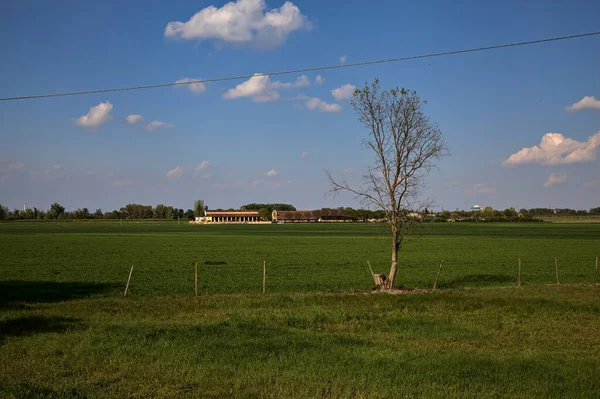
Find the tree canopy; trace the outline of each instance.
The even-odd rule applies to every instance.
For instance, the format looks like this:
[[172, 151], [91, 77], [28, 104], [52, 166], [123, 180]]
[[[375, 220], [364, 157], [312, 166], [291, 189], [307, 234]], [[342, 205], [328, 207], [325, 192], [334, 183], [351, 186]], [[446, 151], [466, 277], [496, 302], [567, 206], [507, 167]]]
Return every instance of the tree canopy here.
[[297, 209], [293, 205], [289, 204], [276, 203], [268, 204], [262, 204], [252, 203], [250, 204], [242, 205], [239, 210], [246, 211], [258, 211], [263, 208], [268, 209], [270, 213], [274, 210], [281, 211], [294, 211]]

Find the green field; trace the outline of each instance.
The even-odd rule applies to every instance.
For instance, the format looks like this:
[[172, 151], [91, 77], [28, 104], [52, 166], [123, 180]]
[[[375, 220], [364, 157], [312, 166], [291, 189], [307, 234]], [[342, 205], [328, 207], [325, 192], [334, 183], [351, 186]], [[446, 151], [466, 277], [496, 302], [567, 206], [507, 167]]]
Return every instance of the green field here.
[[[377, 273], [388, 272], [391, 246], [385, 225], [375, 224], [237, 225], [197, 225], [170, 223], [72, 223], [51, 223], [14, 223], [0, 224], [0, 281], [12, 280], [93, 283], [103, 287], [102, 295], [117, 296], [123, 288], [132, 263], [134, 270], [130, 291], [132, 296], [160, 296], [185, 295], [193, 292], [194, 262], [200, 266], [199, 285], [202, 294], [229, 293], [261, 293], [263, 261], [267, 262], [268, 292], [346, 291], [372, 288], [372, 282], [366, 264], [368, 259]], [[600, 255], [600, 224], [508, 224], [442, 223], [426, 225], [408, 236], [401, 252], [398, 279], [399, 285], [417, 288], [431, 288], [440, 261], [445, 261], [440, 281], [441, 288], [473, 287], [495, 285], [511, 286], [516, 282], [518, 258], [522, 258], [522, 284], [547, 284], [555, 282], [554, 257], [558, 258], [561, 283], [593, 282], [595, 257]]]
[[[600, 287], [594, 284], [594, 258], [600, 255], [600, 224], [431, 224], [408, 236], [400, 258], [399, 283], [410, 288], [431, 288], [440, 260], [446, 260], [437, 292], [418, 290], [403, 294], [372, 293], [366, 259], [380, 272], [387, 271], [389, 240], [382, 224], [251, 225], [207, 226], [167, 223], [0, 223], [0, 397], [18, 398], [153, 397], [325, 398], [426, 397], [600, 397]], [[193, 263], [199, 262], [201, 297], [193, 297]], [[135, 265], [129, 298], [121, 297], [131, 263]], [[522, 288], [515, 287], [518, 256], [523, 259]], [[267, 260], [267, 295], [262, 296], [262, 261]], [[554, 256], [559, 258], [561, 286], [555, 285]]]

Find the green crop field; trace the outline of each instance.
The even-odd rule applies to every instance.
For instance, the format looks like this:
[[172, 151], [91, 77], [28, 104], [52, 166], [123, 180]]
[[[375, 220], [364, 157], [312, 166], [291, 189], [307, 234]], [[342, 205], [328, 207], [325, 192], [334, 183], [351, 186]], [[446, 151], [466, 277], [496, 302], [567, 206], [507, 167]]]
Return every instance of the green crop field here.
[[[399, 283], [405, 287], [430, 289], [441, 260], [445, 260], [438, 291], [417, 290], [402, 294], [373, 293], [366, 263], [369, 259], [376, 272], [387, 272], [391, 248], [384, 224], [236, 225], [205, 226], [160, 222], [0, 223], [0, 398], [187, 397], [292, 398], [465, 397], [600, 397], [600, 286], [594, 285], [594, 258], [600, 255], [600, 224], [430, 224], [408, 235], [400, 257]], [[194, 263], [200, 266], [200, 297], [194, 298]], [[135, 265], [128, 298], [121, 297], [131, 264]], [[267, 261], [267, 295], [261, 295], [263, 261]], [[522, 288], [516, 288], [518, 257], [522, 258]], [[556, 285], [554, 258], [558, 258], [561, 285]]]
[[[202, 294], [229, 293], [257, 293], [262, 291], [263, 260], [267, 262], [267, 283], [269, 292], [345, 291], [355, 289], [369, 289], [372, 285], [366, 262], [370, 261], [376, 273], [388, 272], [391, 246], [385, 225], [377, 224], [233, 225], [197, 225], [170, 223], [73, 223], [14, 223], [0, 224], [0, 280], [75, 282], [100, 284], [104, 295], [115, 296], [122, 290], [132, 264], [134, 269], [130, 290], [131, 296], [165, 296], [191, 294], [194, 288], [194, 264], [199, 263], [199, 286]], [[399, 285], [417, 288], [431, 288], [440, 261], [445, 261], [440, 281], [440, 288], [472, 287], [495, 285], [513, 286], [517, 277], [518, 257], [522, 258], [522, 284], [542, 284], [555, 282], [554, 257], [558, 258], [561, 283], [593, 282], [595, 257], [600, 255], [600, 224], [500, 224], [450, 223], [444, 224], [429, 224], [407, 236], [400, 258]]]

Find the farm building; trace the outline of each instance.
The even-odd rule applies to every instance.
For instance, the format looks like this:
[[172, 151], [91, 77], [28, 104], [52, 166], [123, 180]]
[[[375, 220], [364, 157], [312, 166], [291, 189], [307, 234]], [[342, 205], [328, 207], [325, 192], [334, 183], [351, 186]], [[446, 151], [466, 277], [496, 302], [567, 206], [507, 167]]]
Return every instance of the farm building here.
[[260, 222], [261, 220], [258, 214], [258, 211], [206, 211], [205, 222], [210, 223], [253, 223]]
[[300, 223], [332, 221], [352, 221], [357, 218], [344, 214], [343, 212], [336, 210], [329, 210], [325, 211], [321, 210], [289, 211], [280, 211], [274, 210], [272, 213], [272, 221], [279, 223]]

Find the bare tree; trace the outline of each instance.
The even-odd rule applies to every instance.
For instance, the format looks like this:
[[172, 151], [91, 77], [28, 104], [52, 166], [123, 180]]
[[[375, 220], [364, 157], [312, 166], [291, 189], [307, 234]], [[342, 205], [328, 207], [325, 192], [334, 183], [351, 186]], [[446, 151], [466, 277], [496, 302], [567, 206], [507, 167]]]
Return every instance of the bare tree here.
[[347, 191], [353, 193], [367, 207], [375, 207], [384, 211], [391, 226], [392, 246], [392, 256], [389, 276], [384, 276], [383, 283], [376, 281], [381, 289], [392, 289], [396, 278], [399, 252], [407, 229], [419, 219], [418, 212], [432, 205], [430, 200], [421, 198], [421, 192], [426, 183], [426, 175], [435, 166], [435, 162], [449, 153], [439, 128], [423, 112], [424, 101], [414, 91], [396, 88], [382, 92], [378, 78], [369, 86], [366, 82], [364, 88], [355, 90], [352, 105], [358, 116], [358, 120], [370, 131], [369, 137], [363, 140], [363, 146], [374, 153], [374, 162], [363, 177], [362, 187], [352, 187], [345, 181], [337, 182], [327, 170], [326, 174], [331, 184], [331, 192]]

